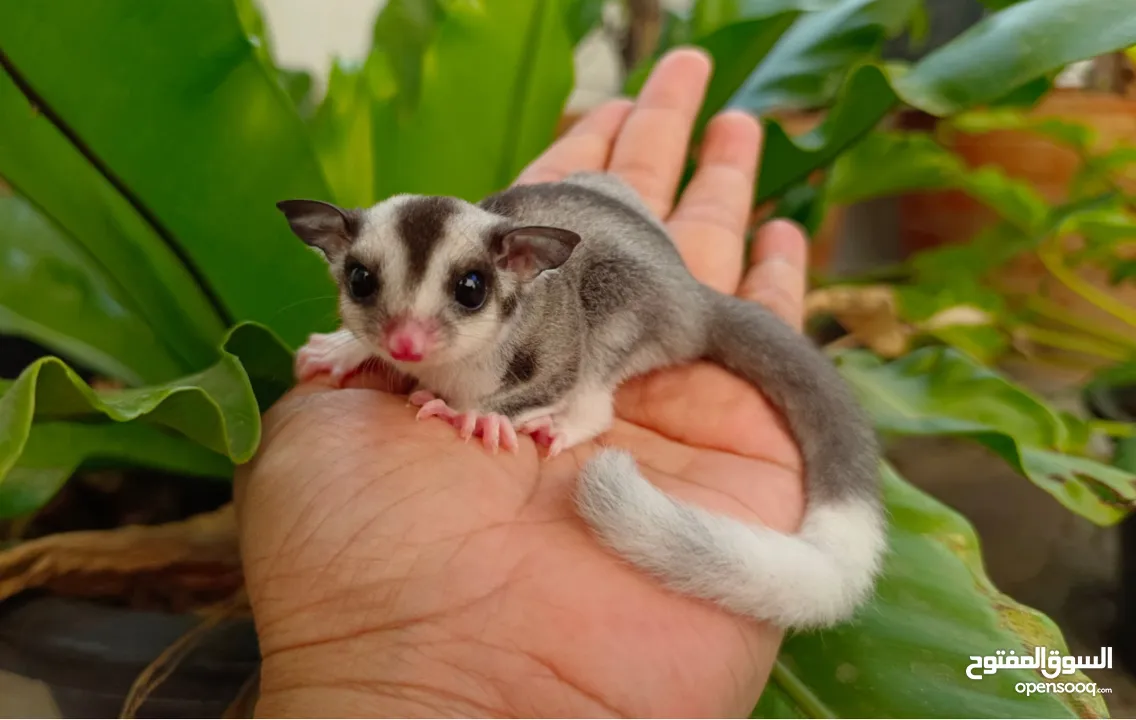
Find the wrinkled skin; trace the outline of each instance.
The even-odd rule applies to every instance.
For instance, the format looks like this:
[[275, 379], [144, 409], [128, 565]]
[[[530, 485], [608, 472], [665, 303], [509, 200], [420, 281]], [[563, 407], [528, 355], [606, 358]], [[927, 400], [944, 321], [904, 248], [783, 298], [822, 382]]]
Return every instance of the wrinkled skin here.
[[[267, 415], [260, 454], [238, 473], [236, 491], [246, 578], [264, 656], [259, 716], [671, 716], [746, 716], [760, 695], [781, 642], [779, 630], [732, 616], [714, 606], [669, 592], [600, 547], [572, 509], [571, 494], [578, 469], [595, 445], [577, 447], [548, 462], [526, 436], [517, 454], [492, 454], [476, 443], [463, 443], [443, 420], [418, 421], [406, 397], [382, 392], [379, 376], [360, 376], [344, 391], [314, 380], [290, 392]], [[521, 175], [519, 183], [555, 180], [577, 170], [606, 168], [626, 178], [668, 223], [692, 271], [705, 283], [765, 303], [794, 325], [800, 324], [806, 244], [797, 227], [777, 221], [760, 229], [751, 267], [743, 267], [743, 234], [751, 203], [761, 132], [754, 119], [730, 112], [714, 118], [701, 145], [699, 171], [681, 199], [672, 207], [692, 124], [711, 68], [704, 54], [682, 49], [660, 63], [636, 103], [615, 100], [591, 112]], [[716, 367], [703, 364], [667, 370], [627, 383], [617, 397], [618, 421], [602, 441], [632, 450], [649, 479], [678, 496], [713, 509], [794, 532], [804, 509], [799, 453], [776, 415], [755, 390]]]

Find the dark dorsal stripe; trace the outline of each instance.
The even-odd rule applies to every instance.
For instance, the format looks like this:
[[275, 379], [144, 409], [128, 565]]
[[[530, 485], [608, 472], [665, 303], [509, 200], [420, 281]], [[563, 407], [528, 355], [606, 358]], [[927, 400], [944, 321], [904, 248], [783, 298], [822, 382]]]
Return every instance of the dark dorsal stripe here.
[[484, 199], [478, 204], [487, 211], [505, 217], [511, 217], [515, 215], [518, 209], [516, 189], [510, 189], [492, 195]]
[[397, 233], [407, 250], [409, 279], [413, 283], [420, 282], [426, 271], [428, 263], [434, 249], [441, 239], [447, 219], [458, 211], [457, 203], [452, 198], [436, 196], [415, 197], [405, 202], [398, 208]]

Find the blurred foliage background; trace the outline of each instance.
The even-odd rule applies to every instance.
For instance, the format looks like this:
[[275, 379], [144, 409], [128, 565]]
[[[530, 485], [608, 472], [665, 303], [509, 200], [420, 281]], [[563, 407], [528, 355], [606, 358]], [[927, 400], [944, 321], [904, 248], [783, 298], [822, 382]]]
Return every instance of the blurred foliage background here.
[[[273, 204], [284, 197], [308, 197], [361, 207], [398, 192], [453, 194], [473, 201], [502, 188], [556, 137], [574, 80], [573, 55], [581, 40], [603, 22], [600, 0], [389, 0], [375, 20], [372, 49], [363, 63], [336, 62], [316, 99], [310, 75], [279, 67], [259, 9], [252, 0], [0, 2], [0, 334], [37, 343], [49, 351], [0, 381], [0, 517], [8, 518], [9, 548], [0, 555], [0, 598], [37, 586], [62, 592], [61, 572], [26, 573], [32, 559], [82, 574], [67, 527], [40, 523], [71, 479], [99, 470], [156, 471], [215, 486], [256, 452], [260, 414], [291, 385], [291, 353], [312, 333], [335, 329], [334, 289], [320, 261], [294, 239]], [[1086, 388], [1115, 387], [1136, 379], [1136, 304], [1113, 291], [1136, 278], [1136, 148], [1103, 142], [1091, 126], [1036, 114], [1053, 96], [1057, 74], [1077, 61], [1123, 58], [1136, 41], [1132, 0], [989, 0], [986, 14], [965, 32], [909, 62], [883, 53], [899, 37], [914, 48], [928, 32], [928, 9], [921, 0], [696, 0], [688, 12], [662, 12], [629, 0], [623, 8], [637, 18], [624, 47], [628, 93], [633, 95], [660, 54], [677, 45], [696, 44], [714, 56], [715, 70], [698, 129], [717, 111], [736, 107], [762, 116], [766, 131], [755, 217], [790, 216], [821, 237], [844, 207], [883, 197], [958, 192], [987, 211], [962, 242], [941, 242], [863, 278], [818, 274], [808, 305], [812, 320], [835, 319], [842, 333], [828, 348], [885, 435], [953, 435], [981, 443], [1071, 511], [1103, 526], [1121, 521], [1136, 503], [1136, 476], [1099, 451], [1094, 439], [1136, 435], [1130, 422], [1082, 417], [1055, 408], [999, 371], [1000, 360], [1060, 350], [1088, 369]], [[1100, 697], [1015, 693], [1016, 682], [1039, 680], [1030, 670], [1007, 670], [976, 683], [963, 674], [971, 655], [1065, 647], [1055, 624], [997, 591], [986, 577], [970, 524], [884, 466], [893, 548], [877, 597], [854, 622], [824, 633], [789, 638], [756, 714], [773, 717], [888, 716], [1104, 716]], [[1054, 198], [998, 167], [975, 166], [958, 152], [959, 139], [1001, 132], [1041, 135], [1076, 158], [1070, 185]], [[107, 554], [127, 529], [141, 546], [153, 538], [124, 527], [104, 529]], [[1062, 291], [1104, 314], [1099, 322], [1064, 304]], [[1033, 260], [1042, 268], [1025, 283], [1011, 271]], [[181, 580], [165, 576], [170, 595]]]

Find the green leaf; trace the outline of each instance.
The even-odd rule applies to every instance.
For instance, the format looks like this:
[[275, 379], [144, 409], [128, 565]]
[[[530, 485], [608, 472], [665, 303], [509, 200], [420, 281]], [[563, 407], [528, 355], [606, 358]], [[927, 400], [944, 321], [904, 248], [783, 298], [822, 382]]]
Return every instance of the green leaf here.
[[[988, 656], [1001, 649], [1031, 656], [1037, 647], [1068, 652], [1059, 629], [1051, 620], [998, 591], [985, 574], [975, 530], [964, 518], [906, 482], [886, 465], [882, 479], [890, 523], [890, 551], [874, 600], [851, 622], [820, 633], [791, 636], [786, 640], [764, 694], [753, 713], [755, 717], [799, 718], [834, 717], [1108, 717], [1102, 698], [1088, 694], [1018, 693], [1016, 684], [1045, 682], [1039, 673], [1009, 667], [975, 681], [964, 674], [973, 656]], [[1080, 672], [1061, 681], [1085, 683], [1088, 679]]]
[[[21, 0], [0, 0], [0, 44], [5, 50], [5, 69], [23, 82], [44, 114], [63, 128], [81, 151], [141, 210], [171, 251], [182, 257], [230, 318], [259, 321], [275, 329], [289, 344], [299, 345], [312, 331], [334, 328], [334, 287], [320, 259], [293, 236], [274, 203], [290, 197], [330, 198], [318, 162], [295, 109], [248, 39], [231, 0], [147, 3], [125, 0], [28, 3]], [[51, 189], [33, 192], [14, 177], [12, 183], [39, 207], [50, 208], [61, 202], [47, 196]], [[13, 117], [0, 115], [0, 134], [17, 146], [31, 141], [25, 133], [12, 133]]]
[[919, 0], [844, 0], [830, 9], [806, 14], [796, 21], [732, 96], [726, 106], [761, 114], [771, 110], [803, 110], [823, 106], [834, 98], [850, 68], [868, 58], [876, 58], [886, 38], [907, 24]]
[[[984, 271], [988, 257], [979, 252], [967, 253], [960, 260], [948, 261], [949, 249], [945, 248], [916, 258], [918, 262], [914, 268], [913, 285], [901, 285], [896, 288], [901, 317], [910, 322], [922, 322], [947, 309], [960, 306], [973, 307], [996, 316], [1001, 315], [1006, 309], [1005, 301], [999, 293], [981, 283], [981, 279], [971, 267]], [[924, 264], [943, 275], [933, 275], [919, 267]]]
[[1118, 250], [1132, 245], [1136, 240], [1136, 215], [1124, 208], [1122, 201], [1114, 197], [1114, 202], [1106, 202], [1103, 207], [1089, 207], [1077, 212], [1067, 213], [1056, 231], [1060, 234], [1075, 234], [1083, 238], [1084, 247], [1071, 254], [1071, 259], [1076, 261], [1093, 260], [1109, 265], [1116, 263]]
[[1045, 117], [1024, 113], [1016, 109], [1000, 108], [991, 110], [978, 110], [965, 112], [950, 119], [948, 127], [964, 133], [977, 134], [1009, 130], [1030, 132], [1042, 135], [1065, 145], [1079, 152], [1088, 152], [1096, 141], [1098, 133], [1092, 126], [1056, 117]]
[[990, 365], [1006, 354], [1012, 347], [1009, 335], [994, 324], [982, 325], [957, 324], [938, 327], [922, 331], [927, 335], [948, 346], [956, 349], [983, 365]]
[[731, 25], [764, 19], [789, 11], [802, 13], [823, 12], [839, 5], [843, 0], [697, 0], [688, 14], [680, 14], [680, 17], [687, 18], [692, 34], [697, 37], [704, 37]]
[[756, 202], [760, 203], [777, 196], [794, 184], [809, 176], [814, 170], [826, 166], [873, 129], [897, 100], [885, 71], [877, 66], [869, 64], [860, 66], [852, 71], [835, 103], [821, 123], [809, 133], [792, 139], [776, 121], [767, 120]]
[[885, 132], [875, 132], [842, 155], [832, 166], [830, 194], [833, 202], [847, 204], [914, 191], [958, 189], [981, 201], [1026, 234], [1039, 232], [1049, 215], [1049, 204], [1030, 184], [1011, 178], [991, 166], [970, 170], [961, 159], [925, 134]]
[[1074, 417], [1058, 413], [1031, 394], [950, 347], [923, 348], [888, 364], [866, 351], [849, 352], [838, 357], [839, 366], [882, 432], [912, 435], [954, 435], [971, 438], [983, 444], [1073, 512], [1104, 526], [1121, 520], [1136, 504], [1136, 477], [1093, 460], [1068, 453], [1081, 453], [1087, 432]]
[[824, 220], [828, 199], [826, 183], [817, 183], [803, 182], [788, 191], [780, 200], [774, 209], [771, 217], [789, 219], [802, 227], [810, 239], [814, 237]]
[[421, 98], [423, 68], [427, 52], [437, 35], [439, 24], [443, 17], [441, 0], [392, 0], [385, 5], [376, 18], [372, 40], [375, 57], [369, 58], [370, 63], [381, 62], [386, 64], [397, 79], [398, 94], [397, 101], [402, 112], [411, 113]]
[[912, 67], [863, 65], [852, 71], [820, 127], [800, 138], [790, 138], [777, 123], [768, 123], [757, 202], [772, 199], [817, 169], [826, 166], [865, 135], [889, 112], [898, 99], [933, 115], [947, 116], [980, 105], [1004, 101], [1017, 90], [1035, 92], [1029, 85], [1069, 63], [1136, 44], [1136, 16], [1127, 0], [1026, 0], [981, 21], [954, 40], [936, 50]]
[[371, 149], [372, 135], [371, 111], [372, 99], [368, 77], [363, 67], [347, 67], [336, 60], [330, 72], [325, 97], [310, 121], [310, 135], [336, 203], [348, 207], [369, 207], [378, 200], [374, 191], [375, 166]]
[[277, 78], [299, 114], [305, 118], [309, 117], [313, 109], [312, 93], [313, 89], [313, 80], [310, 73], [302, 70], [277, 69]]
[[[796, 102], [812, 103], [816, 98], [836, 96], [836, 104], [820, 126], [801, 138], [790, 138], [778, 123], [767, 119], [762, 168], [756, 200], [759, 204], [775, 197], [807, 178], [812, 171], [833, 161], [842, 151], [868, 133], [897, 101], [883, 67], [853, 63], [874, 57], [873, 39], [881, 29], [885, 33], [910, 17], [912, 4], [904, 0], [879, 1], [879, 5], [845, 0], [777, 0], [768, 2], [721, 1], [696, 3], [691, 23], [673, 22], [675, 39], [703, 47], [713, 56], [715, 68], [698, 121], [699, 128], [726, 105], [756, 108], [772, 96], [788, 103], [791, 93], [798, 93]], [[637, 92], [651, 67], [647, 64], [633, 72], [627, 84], [628, 92]], [[739, 89], [753, 73], [757, 78], [751, 105]], [[784, 42], [789, 42], [778, 58], [766, 57]], [[847, 18], [857, 21], [845, 29], [839, 21]], [[835, 86], [843, 76], [847, 79], [838, 93]]]
[[[376, 32], [376, 38], [406, 33], [392, 51], [376, 46], [368, 72], [376, 99], [372, 109], [376, 196], [384, 197], [401, 192], [447, 194], [473, 201], [507, 186], [552, 140], [573, 81], [573, 42], [565, 23], [565, 2], [520, 3], [504, 0], [471, 3], [452, 0], [437, 3], [438, 16], [426, 15], [424, 21], [395, 26], [391, 8], [427, 10], [430, 4], [405, 0], [387, 5], [376, 26], [395, 28]], [[397, 92], [392, 99], [384, 95], [392, 79]]]
[[1017, 88], [1012, 90], [998, 99], [989, 103], [989, 107], [994, 108], [1023, 109], [1033, 109], [1053, 88], [1057, 72], [1053, 71], [1028, 82]]
[[[1078, 196], [1110, 189], [1119, 189], [1123, 191], [1124, 186], [1136, 179], [1136, 147], [1121, 145], [1100, 154], [1092, 153], [1083, 158], [1082, 164], [1070, 184], [1070, 195]], [[1129, 202], [1133, 199], [1128, 197]]]
[[275, 62], [271, 36], [267, 30], [259, 4], [254, 0], [232, 0], [242, 29], [252, 45], [258, 57], [269, 67], [274, 67]]
[[675, 14], [669, 15], [658, 52], [651, 62], [631, 74], [627, 89], [632, 95], [638, 92], [652, 65], [668, 49], [678, 44], [689, 44], [701, 47], [713, 58], [714, 69], [696, 125], [696, 134], [700, 133], [706, 122], [716, 113], [725, 107], [750, 75], [799, 18], [803, 21], [811, 13], [821, 13], [838, 5], [843, 0], [765, 0], [754, 2], [730, 0], [712, 0], [696, 3], [689, 18]]
[[87, 254], [83, 246], [51, 224], [24, 199], [14, 196], [0, 196], [0, 333], [26, 337], [56, 350], [90, 370], [134, 384], [161, 381], [181, 374], [188, 369], [135, 308], [131, 294], [106, 273], [98, 259]]
[[711, 117], [725, 107], [750, 74], [751, 69], [765, 58], [785, 33], [800, 16], [799, 2], [772, 3], [768, 15], [761, 15], [728, 25], [696, 41], [713, 59], [714, 70], [707, 88], [702, 108], [696, 122], [696, 133], [700, 133]]
[[916, 191], [941, 190], [957, 186], [960, 177], [966, 173], [966, 168], [961, 159], [924, 134], [889, 132], [874, 132], [839, 157], [830, 170], [830, 196], [838, 203], [849, 204]]
[[[258, 325], [241, 325], [230, 331], [220, 360], [208, 370], [161, 385], [114, 391], [95, 391], [59, 359], [50, 356], [34, 362], [13, 382], [0, 386], [0, 499], [0, 504], [27, 510], [30, 497], [48, 499], [58, 486], [63, 469], [93, 458], [117, 458], [169, 469], [174, 462], [181, 471], [215, 475], [221, 460], [239, 464], [250, 460], [260, 440], [260, 413], [290, 385], [291, 353], [271, 331]], [[175, 440], [156, 441], [152, 452], [145, 448], [125, 449], [139, 439], [155, 438], [154, 432], [166, 432]], [[5, 496], [8, 476], [14, 469], [18, 471], [12, 497]], [[47, 446], [52, 439], [64, 443], [75, 440], [76, 448]], [[116, 429], [90, 430], [66, 429], [78, 424]], [[214, 455], [218, 460], [190, 448], [190, 444]], [[28, 487], [31, 477], [46, 485]], [[150, 428], [124, 430], [135, 425]], [[38, 440], [33, 439], [40, 432], [48, 433]], [[49, 422], [54, 429], [40, 430]]]
[[1082, 388], [1082, 396], [1088, 405], [1097, 408], [1106, 419], [1131, 422], [1136, 422], [1136, 418], [1126, 406], [1125, 397], [1132, 388], [1136, 388], [1136, 361], [1109, 366], [1097, 371]]
[[1136, 15], [1129, 0], [1025, 0], [985, 18], [951, 42], [933, 52], [896, 80], [895, 89], [905, 102], [933, 115], [946, 116], [999, 99], [1009, 91], [1069, 63], [1129, 47], [1136, 42]]
[[566, 21], [572, 44], [577, 44], [594, 29], [601, 25], [605, 0], [566, 0]]
[[0, 518], [14, 517], [34, 512], [49, 502], [75, 472], [85, 465], [141, 466], [167, 472], [216, 478], [230, 478], [234, 467], [229, 460], [185, 438], [141, 422], [113, 423], [63, 422], [33, 423], [18, 462], [0, 482]]
[[678, 45], [693, 45], [703, 48], [713, 59], [714, 69], [696, 126], [696, 134], [712, 116], [727, 105], [756, 67], [760, 67], [772, 48], [787, 36], [787, 30], [810, 17], [809, 13], [821, 15], [848, 0], [705, 0], [695, 4], [689, 16], [673, 12], [667, 12], [658, 48], [654, 57], [631, 72], [625, 85], [625, 92], [634, 95], [638, 93], [655, 62], [668, 50]]
[[266, 27], [258, 4], [253, 0], [234, 0], [234, 5], [241, 25], [256, 54], [271, 76], [275, 77], [301, 115], [306, 116], [310, 109], [311, 100], [312, 80], [310, 73], [302, 70], [294, 70], [281, 68], [277, 65], [271, 36]]
[[983, 5], [990, 10], [1001, 10], [1012, 5], [1015, 5], [1023, 0], [979, 0]]
[[[644, 59], [634, 68], [630, 69], [624, 82], [623, 91], [627, 96], [637, 96], [655, 63], [667, 52], [677, 47], [692, 44], [692, 37], [694, 30], [690, 11], [678, 11], [666, 7], [662, 12], [662, 22], [656, 47], [650, 57]], [[700, 2], [695, 4], [695, 10], [711, 3]]]
[[1136, 260], [1131, 259], [1116, 262], [1110, 270], [1109, 281], [1111, 285], [1118, 285], [1136, 279]]
[[930, 31], [931, 21], [927, 6], [923, 3], [915, 3], [907, 28], [909, 50], [920, 51], [924, 48]]
[[[124, 380], [161, 381], [201, 368], [213, 363], [224, 329], [221, 317], [177, 255], [81, 153], [28, 101], [5, 72], [0, 71], [0, 148], [0, 173], [17, 193], [32, 204], [21, 211], [22, 201], [6, 200], [2, 234], [5, 254], [18, 253], [23, 259], [8, 257], [4, 272], [29, 270], [27, 252], [48, 259], [28, 245], [32, 243], [51, 243], [59, 265], [67, 264], [98, 275], [84, 280], [72, 275], [72, 286], [86, 282], [112, 293], [119, 310], [105, 309], [110, 316], [122, 315], [124, 327], [134, 322], [125, 318], [131, 315], [150, 327], [152, 348], [135, 348], [128, 354], [91, 365]], [[17, 331], [83, 362], [95, 362], [89, 354], [79, 355], [71, 332], [81, 330], [73, 320], [57, 315], [63, 326], [44, 325]], [[67, 302], [67, 298], [41, 298], [39, 293], [5, 301], [26, 307], [44, 303], [34, 314], [36, 322], [49, 321], [52, 304]], [[112, 348], [116, 340], [110, 337], [95, 347]], [[50, 226], [50, 240], [36, 229]], [[36, 233], [40, 240], [21, 236], [26, 232]], [[29, 321], [33, 313], [16, 309]], [[177, 370], [169, 372], [169, 361], [177, 362]], [[168, 360], [148, 362], [147, 355]], [[15, 290], [6, 289], [5, 295], [12, 299]], [[22, 224], [13, 214], [24, 217]], [[120, 332], [135, 332], [125, 327]]]
[[224, 350], [239, 360], [253, 391], [260, 412], [264, 413], [294, 385], [293, 355], [281, 339], [267, 327], [247, 323], [236, 326], [230, 330], [224, 344]]

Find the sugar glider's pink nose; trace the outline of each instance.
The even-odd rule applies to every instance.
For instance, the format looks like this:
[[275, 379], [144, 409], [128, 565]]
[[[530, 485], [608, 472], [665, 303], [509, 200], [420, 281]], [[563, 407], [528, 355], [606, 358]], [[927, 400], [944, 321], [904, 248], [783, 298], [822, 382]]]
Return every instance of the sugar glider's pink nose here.
[[423, 359], [432, 346], [433, 334], [431, 326], [419, 320], [410, 319], [397, 319], [389, 323], [384, 329], [384, 339], [386, 348], [394, 360], [408, 362], [417, 362]]

